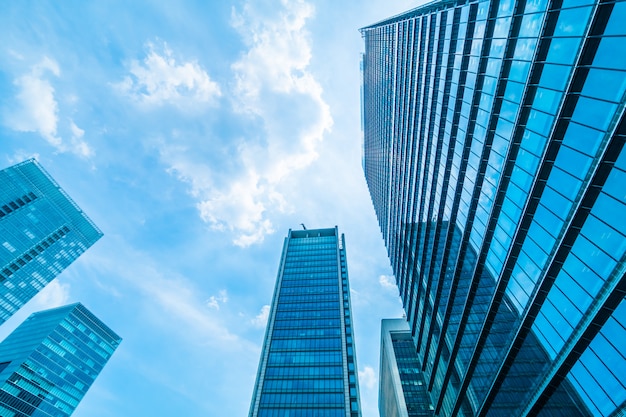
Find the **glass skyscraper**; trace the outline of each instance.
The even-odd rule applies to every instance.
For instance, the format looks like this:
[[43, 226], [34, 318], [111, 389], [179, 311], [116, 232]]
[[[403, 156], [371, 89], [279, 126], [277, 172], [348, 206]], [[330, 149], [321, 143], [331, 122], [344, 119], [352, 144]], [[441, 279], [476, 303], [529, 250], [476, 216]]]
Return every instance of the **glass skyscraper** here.
[[626, 194], [625, 108], [626, 73], [626, 1], [524, 0], [448, 1], [437, 1], [361, 29], [366, 44], [363, 59], [363, 94], [364, 172], [398, 285], [418, 359], [437, 416], [614, 416], [626, 414]]
[[432, 417], [434, 408], [431, 403], [423, 375], [419, 368], [419, 360], [413, 342], [410, 329], [405, 319], [383, 319], [381, 325], [381, 341], [379, 406], [380, 417]]
[[0, 171], [0, 325], [99, 239], [103, 235], [97, 227], [50, 176], [36, 160], [32, 159]]
[[71, 415], [121, 341], [120, 337], [104, 324], [81, 304], [79, 303], [32, 314], [0, 344], [0, 416], [5, 417], [66, 417]]
[[355, 355], [344, 235], [339, 236], [337, 227], [326, 229], [289, 231], [283, 249], [254, 391], [249, 416], [254, 417], [357, 417], [361, 416], [357, 378], [358, 374]]

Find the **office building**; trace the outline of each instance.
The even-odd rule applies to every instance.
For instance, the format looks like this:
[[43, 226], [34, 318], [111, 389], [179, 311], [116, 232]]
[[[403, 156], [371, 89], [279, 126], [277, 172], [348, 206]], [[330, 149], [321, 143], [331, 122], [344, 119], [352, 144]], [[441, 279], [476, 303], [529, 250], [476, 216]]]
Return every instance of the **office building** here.
[[626, 168], [624, 98], [626, 86], [626, 2], [578, 0], [436, 1], [362, 29], [365, 45], [363, 60], [363, 168], [405, 310], [418, 359], [437, 416], [614, 416], [626, 414], [626, 277]]
[[419, 360], [414, 346], [410, 329], [405, 319], [383, 319], [381, 323], [381, 353], [379, 379], [379, 417], [432, 417], [434, 408], [431, 403], [423, 375], [419, 368]]
[[267, 326], [256, 382], [250, 408], [249, 417], [357, 417], [361, 415], [357, 377], [358, 373], [355, 354], [344, 235], [339, 235], [337, 227], [326, 229], [290, 231], [285, 240]]
[[105, 365], [121, 341], [119, 337], [81, 304], [78, 303], [32, 314], [0, 344], [0, 416], [5, 417], [63, 417], [70, 416]]
[[102, 233], [36, 160], [31, 159], [0, 171], [0, 324], [4, 322], [101, 237]]

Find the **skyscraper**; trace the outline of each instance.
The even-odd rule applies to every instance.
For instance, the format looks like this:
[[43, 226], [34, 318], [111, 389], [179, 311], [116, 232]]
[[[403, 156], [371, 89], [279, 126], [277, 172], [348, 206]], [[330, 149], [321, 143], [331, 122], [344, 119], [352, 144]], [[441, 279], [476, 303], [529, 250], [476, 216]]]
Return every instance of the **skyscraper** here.
[[79, 303], [32, 314], [0, 344], [0, 416], [5, 417], [25, 417], [29, 416], [48, 417], [65, 417], [71, 415], [121, 341], [119, 337], [81, 304]]
[[380, 417], [432, 417], [434, 408], [431, 403], [423, 375], [419, 368], [419, 362], [409, 327], [405, 319], [383, 319], [381, 325], [381, 343], [380, 375], [379, 405]]
[[0, 171], [0, 324], [7, 320], [12, 314], [28, 301], [102, 236], [101, 232], [35, 159], [31, 159]]
[[283, 249], [254, 391], [250, 411], [250, 417], [357, 417], [361, 415], [359, 399], [354, 339], [351, 317], [350, 297], [344, 235], [339, 235], [336, 227], [327, 229], [289, 231]]
[[364, 171], [410, 326], [416, 352], [437, 416], [616, 415], [626, 412], [626, 196], [625, 107], [626, 73], [626, 2], [574, 0], [437, 1], [362, 29], [365, 45], [363, 72]]

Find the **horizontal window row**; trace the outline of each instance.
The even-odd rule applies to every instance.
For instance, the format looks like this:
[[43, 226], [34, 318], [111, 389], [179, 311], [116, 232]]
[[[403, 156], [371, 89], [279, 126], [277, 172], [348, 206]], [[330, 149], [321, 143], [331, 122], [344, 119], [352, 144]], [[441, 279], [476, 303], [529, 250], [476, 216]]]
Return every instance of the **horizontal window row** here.
[[14, 211], [37, 199], [37, 196], [32, 192], [28, 192], [30, 193], [25, 194], [21, 197], [19, 197], [14, 200], [2, 205], [0, 208], [0, 218], [1, 218]]
[[268, 379], [263, 382], [263, 391], [270, 390], [288, 390], [311, 391], [331, 391], [329, 390], [339, 391], [343, 391], [343, 379], [338, 378], [336, 379], [284, 379], [276, 380]]
[[259, 408], [258, 417], [345, 417], [345, 412], [343, 408], [311, 408], [307, 409], [302, 406], [296, 405], [292, 407], [281, 408], [264, 408], [263, 406]]
[[339, 301], [339, 292], [329, 293], [309, 295], [292, 295], [280, 294], [279, 299], [279, 304], [286, 303], [310, 303], [314, 302], [335, 301]]
[[311, 351], [309, 352], [270, 352], [268, 362], [269, 365], [292, 365], [315, 364], [342, 364], [342, 352], [327, 352]]
[[274, 366], [270, 365], [266, 368], [265, 375], [265, 379], [306, 378], [328, 378], [343, 377], [343, 368], [341, 364], [333, 366], [326, 365], [324, 366], [312, 366], [308, 365], [296, 366]]
[[324, 318], [340, 318], [340, 313], [338, 309], [328, 309], [326, 310], [307, 310], [285, 311], [277, 311], [276, 316], [276, 320], [301, 319]]
[[47, 238], [45, 238], [33, 246], [31, 250], [18, 258], [5, 268], [4, 268], [0, 274], [0, 282], [10, 277], [22, 267], [42, 253], [53, 244], [67, 234], [70, 230], [67, 226], [63, 226], [55, 232], [51, 233]]
[[336, 349], [340, 350], [342, 346], [341, 338], [317, 338], [313, 339], [276, 339], [272, 340], [271, 347], [272, 350], [279, 349], [302, 350], [303, 349], [319, 350], [326, 349]]
[[310, 393], [306, 394], [302, 393], [272, 394], [262, 393], [260, 401], [260, 405], [291, 405], [306, 406], [311, 405], [330, 406], [334, 405], [339, 406], [344, 404], [344, 397], [343, 393]]
[[316, 336], [323, 337], [341, 336], [341, 328], [337, 327], [332, 328], [308, 329], [274, 329], [272, 335], [272, 339], [280, 338], [303, 337], [312, 337]]

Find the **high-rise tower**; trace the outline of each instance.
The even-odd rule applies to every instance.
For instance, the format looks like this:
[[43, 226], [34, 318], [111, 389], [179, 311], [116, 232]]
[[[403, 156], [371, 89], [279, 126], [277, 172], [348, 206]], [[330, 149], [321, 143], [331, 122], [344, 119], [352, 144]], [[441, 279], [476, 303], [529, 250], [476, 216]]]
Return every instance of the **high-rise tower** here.
[[361, 416], [360, 410], [355, 352], [344, 236], [339, 236], [337, 228], [311, 230], [290, 230], [284, 244], [250, 411], [250, 417], [356, 417]]
[[37, 162], [32, 159], [0, 171], [0, 325], [99, 239], [103, 235], [95, 225]]
[[66, 417], [71, 415], [121, 341], [121, 338], [97, 318], [81, 304], [79, 303], [32, 314], [0, 344], [0, 415], [4, 417]]
[[616, 415], [626, 412], [626, 193], [625, 108], [626, 72], [626, 2], [581, 0], [439, 0], [362, 29], [365, 45], [363, 69], [364, 172], [401, 295], [419, 361], [437, 416]]
[[410, 329], [405, 319], [382, 319], [381, 326], [380, 369], [379, 376], [380, 380], [379, 401], [379, 417], [432, 417], [434, 408], [431, 403], [423, 375], [419, 370], [419, 361], [414, 346]]

